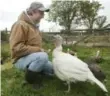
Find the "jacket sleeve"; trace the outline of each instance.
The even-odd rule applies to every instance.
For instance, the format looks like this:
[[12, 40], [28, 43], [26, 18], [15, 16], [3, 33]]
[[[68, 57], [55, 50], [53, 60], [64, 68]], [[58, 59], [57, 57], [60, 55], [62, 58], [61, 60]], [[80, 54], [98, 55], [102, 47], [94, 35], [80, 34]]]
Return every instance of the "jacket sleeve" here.
[[11, 49], [13, 52], [15, 56], [19, 57], [32, 53], [39, 51], [41, 51], [41, 49], [39, 47], [27, 45], [25, 44], [26, 40], [25, 41], [26, 36], [25, 38], [27, 31], [25, 27], [24, 29], [24, 26], [22, 24], [18, 23], [19, 24], [15, 24], [12, 28], [10, 38], [10, 45]]

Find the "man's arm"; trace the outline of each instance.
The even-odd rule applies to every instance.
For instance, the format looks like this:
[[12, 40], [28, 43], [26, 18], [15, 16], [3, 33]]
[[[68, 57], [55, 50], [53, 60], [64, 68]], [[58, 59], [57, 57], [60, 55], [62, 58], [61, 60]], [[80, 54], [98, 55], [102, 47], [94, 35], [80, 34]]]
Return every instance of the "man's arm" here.
[[25, 37], [27, 33], [28, 30], [25, 28], [24, 27], [22, 24], [18, 23], [19, 24], [15, 24], [12, 29], [12, 31], [10, 37], [10, 45], [11, 49], [15, 54], [18, 58], [19, 57], [32, 53], [39, 51], [40, 51], [42, 50], [38, 47], [27, 45], [25, 44], [26, 40], [24, 39], [27, 37]]

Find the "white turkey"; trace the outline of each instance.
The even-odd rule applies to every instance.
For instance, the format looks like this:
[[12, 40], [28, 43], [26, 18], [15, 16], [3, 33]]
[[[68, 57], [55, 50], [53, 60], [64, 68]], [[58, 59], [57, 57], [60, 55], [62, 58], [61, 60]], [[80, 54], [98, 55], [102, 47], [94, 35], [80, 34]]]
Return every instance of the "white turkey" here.
[[88, 81], [92, 83], [96, 83], [104, 92], [108, 92], [105, 86], [97, 79], [95, 77], [88, 67], [88, 65], [87, 64], [76, 57], [72, 56], [71, 54], [62, 52], [62, 46], [63, 38], [59, 35], [55, 35], [54, 38], [55, 38], [54, 42], [56, 47], [53, 51], [52, 56], [53, 54], [53, 58], [52, 63], [53, 61], [53, 66], [55, 74], [60, 80], [65, 81], [66, 81], [66, 82], [68, 85], [68, 90], [65, 92], [69, 92], [71, 88], [70, 87], [70, 83], [73, 82], [81, 81], [85, 82], [83, 81]]

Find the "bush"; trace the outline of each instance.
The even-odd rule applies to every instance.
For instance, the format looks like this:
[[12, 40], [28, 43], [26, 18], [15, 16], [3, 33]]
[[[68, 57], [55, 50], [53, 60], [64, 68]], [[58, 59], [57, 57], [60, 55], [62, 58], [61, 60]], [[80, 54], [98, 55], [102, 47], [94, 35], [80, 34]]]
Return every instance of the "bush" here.
[[10, 55], [9, 44], [5, 43], [2, 43], [1, 46], [1, 57], [3, 62], [9, 58], [10, 58]]
[[8, 41], [9, 39], [9, 34], [8, 36], [7, 32], [3, 31], [1, 31], [1, 41]]

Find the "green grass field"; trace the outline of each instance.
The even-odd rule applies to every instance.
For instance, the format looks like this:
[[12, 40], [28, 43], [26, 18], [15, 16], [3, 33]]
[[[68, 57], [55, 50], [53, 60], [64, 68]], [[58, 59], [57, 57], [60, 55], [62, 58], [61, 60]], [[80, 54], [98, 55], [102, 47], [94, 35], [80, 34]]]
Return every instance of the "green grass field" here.
[[[5, 69], [4, 67], [5, 70], [2, 70], [1, 87], [2, 87], [1, 94], [3, 96], [105, 96], [104, 94], [98, 86], [90, 84], [91, 83], [83, 82], [77, 82], [75, 85], [73, 82], [70, 93], [66, 93], [64, 92], [67, 88], [67, 86], [62, 83], [65, 83], [61, 81], [55, 77], [54, 78], [46, 77], [46, 76], [41, 78], [43, 78], [43, 83], [44, 87], [38, 90], [34, 90], [30, 85], [28, 85], [22, 88], [22, 83], [24, 79], [24, 72], [21, 71], [14, 68], [14, 67], [12, 68], [10, 67], [11, 65], [10, 61], [8, 62], [2, 66], [3, 69], [3, 66], [8, 65], [9, 68]], [[107, 77], [107, 81], [106, 84], [105, 84], [109, 92], [108, 91], [108, 96], [110, 95], [110, 48], [92, 48], [76, 47], [75, 49], [77, 50], [79, 58], [83, 59], [81, 60], [88, 58], [86, 57], [94, 56], [97, 50], [100, 49], [101, 51], [101, 55], [104, 59], [102, 63], [100, 65], [105, 73]], [[66, 50], [68, 48], [72, 49], [72, 47], [66, 47], [65, 45], [64, 50]], [[51, 58], [51, 54], [49, 54], [50, 60]], [[49, 48], [51, 48], [51, 46], [46, 47]]]

